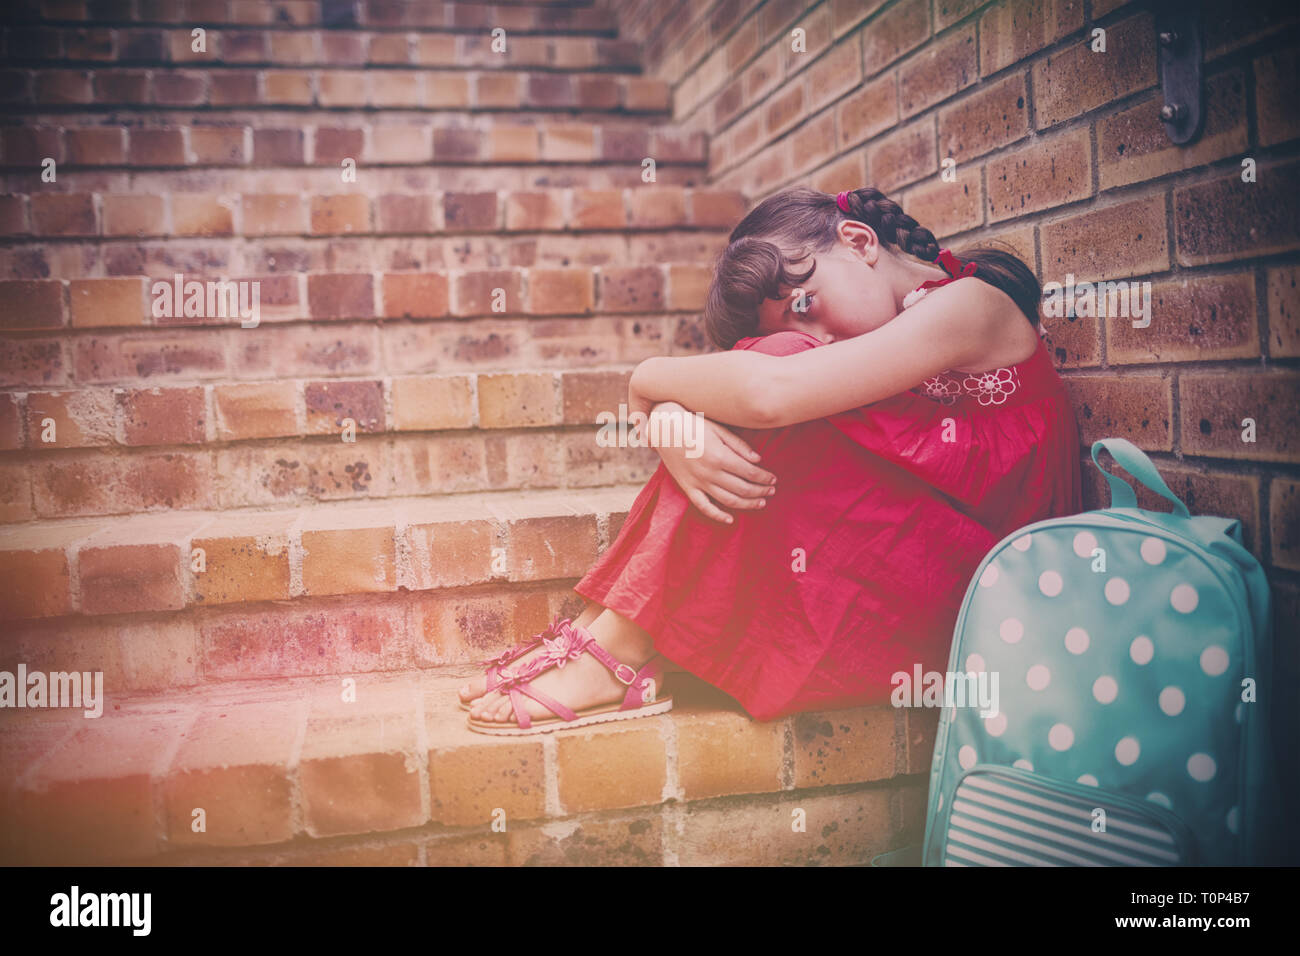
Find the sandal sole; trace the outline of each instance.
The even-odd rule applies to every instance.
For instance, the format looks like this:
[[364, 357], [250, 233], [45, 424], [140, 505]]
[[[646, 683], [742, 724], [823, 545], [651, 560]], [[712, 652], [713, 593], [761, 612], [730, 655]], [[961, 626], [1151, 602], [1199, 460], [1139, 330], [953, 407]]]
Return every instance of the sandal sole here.
[[663, 714], [671, 711], [673, 702], [672, 697], [660, 698], [655, 703], [641, 706], [630, 710], [604, 709], [581, 715], [570, 722], [561, 719], [535, 720], [529, 728], [520, 728], [517, 723], [484, 722], [469, 718], [466, 725], [473, 731], [489, 735], [506, 736], [520, 736], [551, 732], [560, 729], [588, 726], [595, 724]]

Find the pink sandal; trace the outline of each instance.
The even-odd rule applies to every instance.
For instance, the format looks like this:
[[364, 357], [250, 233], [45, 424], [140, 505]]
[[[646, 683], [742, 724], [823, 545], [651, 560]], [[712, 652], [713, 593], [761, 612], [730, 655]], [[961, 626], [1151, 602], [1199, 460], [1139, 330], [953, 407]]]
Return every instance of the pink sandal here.
[[[480, 666], [486, 666], [486, 682], [483, 696], [497, 689], [504, 682], [500, 673], [516, 660], [538, 647], [548, 637], [560, 637], [561, 619], [557, 613], [551, 624], [543, 631], [533, 636], [530, 640], [517, 645], [494, 658], [481, 660], [476, 663]], [[465, 711], [470, 711], [473, 702], [466, 702], [458, 698], [458, 706]]]
[[[472, 731], [493, 735], [523, 735], [549, 732], [558, 728], [575, 727], [665, 713], [672, 709], [672, 697], [657, 697], [663, 671], [659, 656], [655, 656], [638, 670], [617, 660], [603, 648], [585, 628], [565, 620], [558, 623], [559, 633], [554, 640], [542, 637], [546, 650], [514, 671], [502, 667], [499, 689], [509, 695], [515, 723], [484, 721], [469, 717], [466, 722]], [[609, 669], [628, 689], [621, 704], [609, 703], [574, 711], [547, 695], [531, 687], [530, 681], [541, 673], [580, 657], [584, 653], [590, 653]], [[522, 704], [525, 696], [538, 702], [559, 716], [533, 721]]]

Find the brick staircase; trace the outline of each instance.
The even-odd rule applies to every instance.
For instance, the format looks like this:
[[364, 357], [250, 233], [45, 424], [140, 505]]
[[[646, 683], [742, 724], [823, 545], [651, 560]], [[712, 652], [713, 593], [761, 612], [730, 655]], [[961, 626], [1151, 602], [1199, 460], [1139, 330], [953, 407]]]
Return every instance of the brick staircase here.
[[[614, 537], [655, 456], [596, 444], [595, 416], [624, 402], [629, 369], [648, 355], [702, 350], [697, 320], [714, 255], [747, 205], [744, 195], [709, 187], [704, 136], [673, 127], [668, 85], [639, 75], [637, 45], [621, 40], [607, 10], [583, 3], [45, 1], [17, 4], [3, 33], [0, 235], [0, 671], [103, 671], [104, 717], [48, 708], [0, 710], [0, 860], [21, 863], [855, 863], [919, 837], [935, 716], [885, 708], [827, 712], [757, 724], [724, 695], [680, 673], [671, 715], [511, 741], [469, 733], [453, 696], [478, 660], [582, 606], [570, 587]], [[258, 281], [260, 319], [156, 314], [154, 284], [183, 279]], [[507, 54], [489, 49], [494, 27], [508, 31]], [[192, 29], [205, 29], [206, 52], [192, 51]], [[655, 159], [655, 181], [642, 182], [643, 158]]]

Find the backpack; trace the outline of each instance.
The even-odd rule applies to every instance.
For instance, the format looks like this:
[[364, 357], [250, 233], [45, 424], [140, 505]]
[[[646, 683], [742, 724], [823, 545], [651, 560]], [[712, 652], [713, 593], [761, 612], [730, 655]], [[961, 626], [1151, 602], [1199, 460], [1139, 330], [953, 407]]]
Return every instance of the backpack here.
[[[1005, 537], [985, 556], [968, 587], [955, 627], [947, 681], [967, 683], [968, 695], [946, 691], [931, 769], [922, 865], [1235, 865], [1267, 863], [1280, 804], [1269, 727], [1272, 651], [1271, 596], [1263, 568], [1243, 546], [1239, 520], [1190, 514], [1145, 454], [1122, 438], [1095, 441], [1091, 456], [1111, 488], [1110, 508], [1036, 522]], [[1136, 480], [1174, 503], [1173, 514], [1140, 509], [1129, 482], [1103, 468], [1097, 458], [1102, 447]], [[996, 688], [997, 708], [980, 706], [972, 689], [982, 673], [986, 688]]]

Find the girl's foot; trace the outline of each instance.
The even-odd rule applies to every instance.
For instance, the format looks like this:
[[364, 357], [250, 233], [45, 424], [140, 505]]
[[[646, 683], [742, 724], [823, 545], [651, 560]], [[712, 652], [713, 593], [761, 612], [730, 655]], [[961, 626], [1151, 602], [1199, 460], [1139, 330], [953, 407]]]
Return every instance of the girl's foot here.
[[[487, 683], [486, 668], [458, 690], [459, 701], [466, 704], [484, 696]], [[589, 603], [574, 621], [576, 625], [587, 627], [604, 611], [603, 607]], [[540, 645], [509, 664], [509, 669], [517, 670], [544, 650], [544, 645]]]
[[[563, 668], [552, 667], [531, 680], [531, 686], [575, 711], [604, 704], [621, 702], [629, 689], [603, 664], [590, 653], [586, 653], [567, 662]], [[638, 670], [656, 654], [649, 637], [635, 625], [610, 611], [605, 611], [587, 628], [599, 644], [619, 661]], [[508, 723], [516, 723], [514, 708], [508, 695], [495, 690], [475, 700], [470, 710], [470, 717], [482, 721]], [[553, 718], [557, 716], [543, 705], [524, 695], [520, 695], [520, 705], [533, 720]]]

